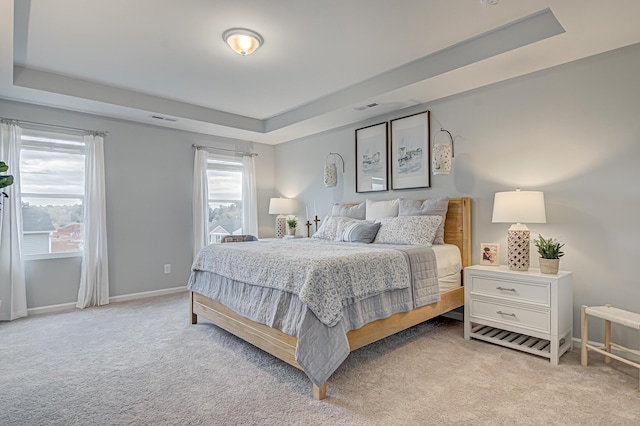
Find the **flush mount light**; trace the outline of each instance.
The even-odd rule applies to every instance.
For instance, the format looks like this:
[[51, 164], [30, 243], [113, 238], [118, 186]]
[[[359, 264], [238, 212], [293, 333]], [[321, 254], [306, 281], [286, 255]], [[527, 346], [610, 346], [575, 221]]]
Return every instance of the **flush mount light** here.
[[264, 41], [260, 35], [254, 31], [243, 28], [232, 28], [225, 31], [222, 35], [223, 40], [237, 53], [244, 56], [252, 53], [262, 45]]

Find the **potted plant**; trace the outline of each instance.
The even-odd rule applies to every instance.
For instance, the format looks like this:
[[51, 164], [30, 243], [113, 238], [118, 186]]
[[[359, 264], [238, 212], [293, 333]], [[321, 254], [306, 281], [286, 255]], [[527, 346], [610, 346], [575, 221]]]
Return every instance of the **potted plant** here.
[[546, 239], [539, 234], [538, 238], [534, 239], [534, 243], [540, 256], [539, 263], [541, 272], [547, 274], [557, 274], [559, 267], [559, 263], [560, 257], [564, 256], [564, 254], [561, 250], [565, 243], [560, 243], [552, 238]]
[[[13, 184], [13, 180], [14, 180], [12, 175], [0, 175], [0, 190]], [[3, 173], [7, 171], [9, 167], [4, 162], [0, 161], [0, 173]], [[0, 210], [1, 210], [3, 198], [8, 198], [8, 196], [3, 190], [0, 194]]]
[[295, 235], [296, 233], [297, 222], [297, 218], [295, 216], [287, 218], [288, 231], [289, 235]]

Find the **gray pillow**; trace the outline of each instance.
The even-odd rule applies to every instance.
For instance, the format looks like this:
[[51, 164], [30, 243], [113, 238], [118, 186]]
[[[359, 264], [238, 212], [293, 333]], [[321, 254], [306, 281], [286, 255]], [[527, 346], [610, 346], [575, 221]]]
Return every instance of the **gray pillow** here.
[[380, 227], [380, 223], [365, 224], [361, 223], [351, 223], [346, 226], [342, 234], [341, 239], [342, 241], [367, 243], [368, 244], [373, 242], [377, 234]]
[[355, 205], [337, 204], [333, 204], [332, 209], [331, 216], [344, 217], [348, 217], [356, 219], [365, 220], [365, 202]]
[[448, 208], [448, 197], [444, 197], [440, 198], [430, 199], [421, 202], [418, 200], [400, 199], [399, 206], [399, 216], [414, 216], [437, 215], [442, 217], [442, 221], [437, 230], [433, 243], [435, 245], [440, 245], [444, 244], [444, 221], [445, 221]]

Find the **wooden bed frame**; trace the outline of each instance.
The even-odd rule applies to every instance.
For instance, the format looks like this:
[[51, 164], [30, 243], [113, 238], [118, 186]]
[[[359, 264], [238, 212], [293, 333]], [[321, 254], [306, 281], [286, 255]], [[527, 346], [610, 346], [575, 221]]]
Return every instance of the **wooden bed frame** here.
[[[197, 293], [191, 292], [190, 311], [192, 324], [196, 324], [198, 315], [218, 326], [297, 368], [302, 369], [295, 359], [297, 339], [278, 330], [243, 317], [220, 303]], [[352, 351], [464, 305], [464, 290], [462, 286], [441, 293], [441, 301], [414, 310], [395, 314], [389, 317], [371, 322], [356, 330], [351, 330], [346, 334]], [[445, 223], [445, 242], [460, 247], [463, 268], [471, 264], [471, 243], [470, 198], [451, 198]], [[319, 387], [313, 383], [313, 397], [319, 400], [326, 398], [326, 382]]]

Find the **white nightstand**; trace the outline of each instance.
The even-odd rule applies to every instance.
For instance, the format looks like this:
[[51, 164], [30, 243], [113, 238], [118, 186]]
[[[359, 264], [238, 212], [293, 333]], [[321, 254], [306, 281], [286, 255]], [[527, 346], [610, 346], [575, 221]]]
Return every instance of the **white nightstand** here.
[[511, 271], [507, 267], [471, 266], [464, 269], [465, 303], [464, 308], [464, 339], [475, 338], [544, 357], [549, 358], [552, 364], [557, 365], [560, 356], [571, 348], [572, 342], [572, 312], [573, 308], [572, 287], [572, 272], [562, 271], [555, 275], [543, 274], [537, 269], [531, 269], [527, 271]]

